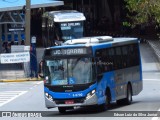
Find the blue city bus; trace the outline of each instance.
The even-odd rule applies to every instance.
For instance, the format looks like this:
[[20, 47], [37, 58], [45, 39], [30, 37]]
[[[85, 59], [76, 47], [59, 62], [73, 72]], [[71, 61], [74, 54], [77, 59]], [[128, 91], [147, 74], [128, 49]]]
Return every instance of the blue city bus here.
[[74, 39], [66, 41], [62, 46], [56, 46], [45, 49], [43, 57], [43, 68], [44, 82], [45, 102], [47, 108], [51, 108], [58, 107], [59, 112], [62, 113], [66, 112], [66, 110], [76, 107], [96, 106], [105, 111], [110, 103], [115, 101], [119, 104], [131, 104], [132, 100], [132, 96], [137, 95], [142, 91], [142, 73], [139, 43], [137, 38], [113, 38], [109, 36], [100, 36], [98, 37], [88, 37], [78, 39]]

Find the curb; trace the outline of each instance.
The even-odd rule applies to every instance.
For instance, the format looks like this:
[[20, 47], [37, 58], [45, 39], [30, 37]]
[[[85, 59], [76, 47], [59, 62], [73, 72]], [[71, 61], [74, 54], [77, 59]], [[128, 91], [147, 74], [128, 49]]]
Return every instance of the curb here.
[[22, 78], [20, 79], [6, 79], [0, 80], [0, 82], [20, 82], [33, 81], [42, 81], [42, 79], [40, 78]]

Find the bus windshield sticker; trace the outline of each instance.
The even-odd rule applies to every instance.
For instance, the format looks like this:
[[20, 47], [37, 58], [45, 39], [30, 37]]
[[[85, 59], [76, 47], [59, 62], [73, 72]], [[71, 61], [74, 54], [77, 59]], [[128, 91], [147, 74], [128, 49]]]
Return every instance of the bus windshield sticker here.
[[67, 80], [60, 80], [56, 79], [58, 80], [52, 80], [52, 83], [50, 84], [55, 85], [67, 85]]

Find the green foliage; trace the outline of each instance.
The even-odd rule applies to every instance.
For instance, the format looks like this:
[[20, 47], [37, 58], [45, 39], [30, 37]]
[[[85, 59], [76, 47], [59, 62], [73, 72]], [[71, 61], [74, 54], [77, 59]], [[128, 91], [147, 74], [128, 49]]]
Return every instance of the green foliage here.
[[131, 27], [131, 24], [128, 22], [126, 21], [122, 23], [123, 25], [123, 26], [127, 27]]
[[158, 24], [156, 25], [160, 26], [160, 0], [125, 0], [126, 4], [126, 8], [128, 9], [129, 13], [127, 16], [131, 19], [132, 26], [133, 26], [144, 23], [151, 24]]

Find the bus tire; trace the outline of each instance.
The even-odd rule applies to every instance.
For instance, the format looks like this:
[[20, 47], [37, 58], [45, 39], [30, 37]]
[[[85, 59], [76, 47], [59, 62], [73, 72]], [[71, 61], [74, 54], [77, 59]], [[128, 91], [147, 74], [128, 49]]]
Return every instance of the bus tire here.
[[124, 100], [125, 104], [128, 105], [132, 103], [132, 89], [130, 84], [128, 84], [127, 87], [127, 96]]
[[111, 95], [109, 90], [107, 90], [106, 93], [106, 102], [103, 104], [99, 106], [100, 111], [105, 111], [109, 108], [111, 99]]
[[66, 108], [64, 107], [58, 107], [59, 113], [66, 113]]
[[107, 106], [104, 102], [104, 104], [100, 105], [98, 111], [102, 112], [100, 111], [106, 111], [107, 110]]
[[109, 88], [108, 88], [106, 92], [106, 103], [108, 109], [110, 106], [111, 98], [111, 94]]
[[128, 84], [127, 87], [127, 97], [123, 99], [117, 100], [117, 104], [120, 105], [127, 105], [131, 104], [132, 100], [132, 89], [130, 84]]

